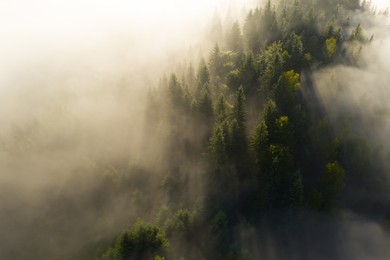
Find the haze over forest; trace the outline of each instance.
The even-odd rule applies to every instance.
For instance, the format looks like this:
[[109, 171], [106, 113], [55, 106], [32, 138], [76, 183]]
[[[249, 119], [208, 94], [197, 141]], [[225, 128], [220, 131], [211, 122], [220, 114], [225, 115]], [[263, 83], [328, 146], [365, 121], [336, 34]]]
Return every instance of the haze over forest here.
[[0, 259], [325, 259], [388, 259], [390, 255], [390, 144], [388, 140], [390, 129], [390, 68], [390, 21], [387, 1], [331, 0], [273, 0], [124, 1], [4, 0], [0, 5]]

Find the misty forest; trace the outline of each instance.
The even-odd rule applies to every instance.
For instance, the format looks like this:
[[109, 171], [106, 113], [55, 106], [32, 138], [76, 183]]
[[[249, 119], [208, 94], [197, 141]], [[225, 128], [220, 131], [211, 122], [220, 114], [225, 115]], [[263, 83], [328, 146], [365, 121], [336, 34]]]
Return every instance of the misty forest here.
[[[0, 164], [0, 259], [332, 259], [390, 259], [390, 146], [387, 134], [390, 128], [388, 49], [388, 10], [377, 10], [371, 1], [347, 0], [272, 0], [241, 8], [231, 7], [225, 11], [215, 9], [202, 25], [202, 42], [182, 46], [186, 51], [179, 53], [170, 52], [170, 63], [154, 67], [147, 65], [157, 61], [153, 54], [140, 52], [149, 61], [144, 65], [133, 61], [133, 75], [114, 73], [103, 80], [99, 76], [105, 65], [92, 76], [82, 72], [87, 66], [69, 58], [73, 68], [65, 72], [62, 67], [43, 62], [33, 63], [24, 76], [16, 73], [11, 77], [20, 85], [36, 84], [24, 91], [0, 91], [8, 100], [1, 98]], [[91, 86], [68, 89], [64, 83], [75, 70], [79, 77], [68, 84]], [[91, 64], [102, 62], [90, 55]], [[55, 75], [44, 74], [50, 66]], [[148, 79], [138, 76], [148, 70]], [[149, 37], [149, 41], [159, 44], [157, 38]], [[18, 101], [23, 108], [15, 108]], [[135, 92], [132, 84], [139, 85]]]

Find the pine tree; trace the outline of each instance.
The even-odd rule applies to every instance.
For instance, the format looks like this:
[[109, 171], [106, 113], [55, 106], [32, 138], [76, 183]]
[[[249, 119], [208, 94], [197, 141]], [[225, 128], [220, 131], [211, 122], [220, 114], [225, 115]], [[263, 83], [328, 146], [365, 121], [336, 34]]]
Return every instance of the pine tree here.
[[202, 93], [205, 86], [210, 84], [210, 75], [209, 70], [204, 59], [202, 59], [200, 63], [198, 71], [196, 80], [197, 84], [196, 94], [195, 97], [198, 98], [200, 97]]
[[243, 87], [242, 86], [238, 89], [237, 94], [236, 101], [234, 105], [233, 114], [234, 112], [234, 118], [237, 122], [239, 128], [245, 133], [246, 129], [246, 118], [247, 114], [246, 107], [246, 99]]
[[227, 106], [227, 102], [225, 96], [222, 94], [221, 94], [216, 105], [215, 113], [216, 117], [216, 124], [218, 125], [222, 124], [225, 120], [227, 120], [228, 115]]
[[227, 38], [227, 49], [237, 53], [240, 54], [243, 52], [243, 43], [240, 26], [238, 22], [236, 21], [237, 22], [233, 23], [231, 30]]
[[217, 43], [211, 53], [209, 60], [210, 75], [211, 81], [214, 85], [216, 85], [220, 79], [223, 73], [223, 63], [220, 51], [218, 44]]
[[246, 56], [246, 57], [241, 68], [240, 69], [240, 77], [242, 84], [242, 85], [248, 96], [251, 96], [256, 94], [258, 82], [258, 78], [259, 76], [257, 70], [255, 66], [255, 63], [251, 54], [250, 54]]
[[335, 205], [335, 201], [340, 195], [343, 190], [345, 185], [344, 181], [345, 177], [345, 171], [337, 161], [326, 164], [326, 170], [324, 174], [320, 180], [320, 185], [322, 193], [324, 196], [324, 207], [330, 209]]

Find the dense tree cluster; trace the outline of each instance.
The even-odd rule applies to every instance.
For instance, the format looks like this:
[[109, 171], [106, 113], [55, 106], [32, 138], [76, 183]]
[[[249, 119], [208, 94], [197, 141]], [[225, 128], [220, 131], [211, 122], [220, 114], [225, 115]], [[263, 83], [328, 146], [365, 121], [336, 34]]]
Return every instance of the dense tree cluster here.
[[[240, 259], [254, 259], [250, 252], [244, 252], [245, 245], [240, 244], [238, 227], [243, 224], [251, 226], [258, 230], [266, 223], [273, 223], [275, 214], [287, 218], [296, 212], [307, 210], [331, 213], [346, 208], [369, 215], [373, 206], [371, 193], [381, 194], [384, 188], [383, 169], [373, 163], [375, 154], [365, 140], [341, 121], [338, 127], [330, 127], [328, 118], [314, 92], [311, 79], [311, 72], [321, 67], [342, 63], [354, 66], [358, 57], [355, 48], [368, 42], [360, 25], [351, 30], [348, 13], [354, 11], [365, 11], [359, 0], [293, 1], [281, 0], [276, 3], [269, 1], [263, 6], [250, 11], [243, 23], [234, 22], [226, 35], [222, 37], [219, 19], [215, 16], [213, 28], [219, 32], [212, 39], [216, 42], [207, 59], [202, 59], [198, 67], [191, 64], [181, 68], [181, 72], [162, 79], [159, 87], [150, 91], [146, 110], [145, 145], [147, 151], [153, 150], [153, 141], [164, 144], [161, 152], [150, 153], [149, 161], [153, 161], [160, 171], [165, 173], [161, 188], [167, 197], [166, 204], [159, 209], [155, 227], [140, 222], [120, 235], [113, 246], [104, 255], [104, 259], [138, 259], [154, 253], [157, 259]], [[381, 214], [388, 214], [384, 209]]]

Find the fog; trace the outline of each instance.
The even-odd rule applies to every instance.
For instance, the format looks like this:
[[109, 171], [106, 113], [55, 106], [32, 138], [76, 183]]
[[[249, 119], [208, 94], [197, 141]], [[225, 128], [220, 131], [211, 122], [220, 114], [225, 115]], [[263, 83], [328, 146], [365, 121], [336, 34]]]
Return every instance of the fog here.
[[[334, 126], [340, 128], [348, 126], [351, 132], [365, 136], [371, 143], [381, 147], [386, 155], [389, 151], [390, 145], [387, 140], [386, 134], [389, 126], [389, 106], [388, 102], [390, 95], [390, 90], [388, 84], [390, 77], [388, 65], [390, 61], [390, 54], [389, 50], [390, 42], [390, 36], [389, 31], [390, 21], [388, 16], [384, 15], [379, 15], [371, 17], [364, 17], [358, 15], [351, 19], [353, 28], [360, 24], [364, 27], [364, 35], [368, 38], [373, 37], [373, 41], [363, 47], [359, 53], [359, 62], [358, 66], [343, 65], [329, 66], [316, 72], [314, 76], [317, 89], [319, 96], [323, 103], [327, 113], [333, 122], [345, 122], [340, 125]], [[345, 48], [357, 48], [352, 45]]]
[[[9, 124], [18, 117], [32, 112], [28, 102], [43, 102], [35, 109], [42, 109], [45, 103], [58, 106], [67, 98], [85, 98], [87, 103], [96, 95], [101, 95], [105, 91], [111, 93], [121, 87], [129, 91], [144, 89], [154, 86], [163, 73], [170, 73], [177, 63], [191, 51], [195, 54], [202, 53], [202, 48], [208, 47], [203, 45], [207, 23], [217, 9], [226, 12], [227, 8], [237, 6], [233, 1], [154, 1], [139, 2], [133, 1], [85, 1], [19, 1], [1, 1], [0, 6], [1, 13], [0, 66], [0, 83], [2, 124]], [[24, 113], [15, 113], [19, 109]]]
[[[81, 258], [84, 253], [99, 250], [96, 242], [106, 239], [110, 240], [131, 222], [130, 216], [147, 215], [148, 211], [144, 209], [142, 214], [129, 204], [129, 192], [120, 192], [105, 203], [94, 202], [96, 195], [111, 188], [107, 182], [103, 189], [99, 188], [105, 174], [112, 174], [115, 166], [136, 163], [141, 156], [148, 157], [140, 149], [140, 139], [142, 135], [145, 97], [148, 90], [155, 87], [163, 73], [170, 73], [183, 58], [208, 51], [209, 44], [205, 40], [208, 23], [216, 10], [222, 13], [243, 5], [237, 1], [128, 1], [120, 0], [110, 1], [19, 0], [0, 2], [0, 182], [0, 259], [62, 259]], [[239, 14], [232, 11], [231, 15], [239, 19]], [[95, 248], [89, 248], [92, 243]]]
[[[156, 87], [159, 79], [165, 73], [169, 74], [186, 56], [190, 63], [191, 56], [206, 53], [212, 43], [207, 41], [208, 22], [217, 11], [227, 15], [228, 8], [233, 19], [243, 19], [239, 15], [244, 2], [234, 1], [128, 1], [120, 0], [110, 1], [19, 0], [15, 1], [0, 1], [0, 224], [0, 259], [76, 259], [100, 249], [98, 245], [103, 241], [109, 241], [137, 217], [155, 213], [152, 208], [138, 209], [134, 202], [141, 199], [144, 191], [139, 187], [117, 192], [115, 196], [106, 198], [102, 191], [119, 189], [115, 184], [105, 182], [104, 175], [122, 175], [116, 171], [116, 166], [137, 164], [140, 157], [148, 157], [140, 143], [142, 135], [145, 98], [149, 89]], [[161, 180], [156, 177], [151, 180], [146, 176], [140, 176], [149, 183], [142, 188], [158, 190]], [[156, 198], [153, 205], [159, 205]]]
[[[84, 253], [102, 250], [123, 228], [140, 215], [153, 218], [155, 207], [164, 199], [160, 198], [143, 203], [152, 207], [138, 208], [134, 201], [142, 200], [142, 193], [153, 193], [152, 188], [158, 190], [160, 179], [154, 176], [141, 176], [149, 182], [145, 187], [116, 192], [113, 198], [96, 198], [102, 186], [116, 191], [116, 184], [106, 183], [105, 175], [116, 173], [120, 181], [122, 172], [116, 172], [116, 166], [137, 167], [142, 157], [148, 157], [142, 146], [145, 106], [148, 90], [156, 87], [161, 76], [173, 72], [183, 60], [197, 64], [199, 56], [207, 57], [214, 43], [207, 40], [210, 20], [217, 11], [223, 19], [230, 15], [232, 19], [243, 21], [245, 11], [260, 1], [229, 0], [169, 1], [82, 0], [78, 1], [52, 0], [5, 0], [0, 2], [0, 214], [0, 259], [82, 259]], [[318, 93], [330, 117], [336, 121], [347, 111], [354, 110], [362, 119], [355, 123], [360, 132], [384, 147], [385, 152], [390, 152], [386, 134], [390, 128], [388, 100], [390, 93], [388, 86], [390, 72], [388, 68], [390, 53], [389, 19], [381, 16], [362, 23], [356, 14], [356, 23], [365, 24], [367, 36], [374, 35], [375, 41], [365, 48], [361, 61], [362, 69], [348, 66], [328, 67], [319, 71], [314, 77]], [[383, 246], [388, 239], [378, 224], [354, 216], [346, 218], [346, 234], [339, 239], [353, 240], [351, 244], [342, 244], [341, 255], [357, 259], [364, 259]], [[271, 235], [264, 249], [270, 259], [283, 257], [276, 252], [280, 249]], [[360, 247], [367, 232], [376, 239], [366, 251]], [[250, 228], [242, 228], [242, 240], [252, 240]], [[374, 5], [380, 8], [388, 7], [387, 1], [375, 1]], [[328, 92], [328, 85], [343, 85], [342, 90], [335, 88]], [[159, 150], [158, 142], [153, 149]], [[150, 161], [150, 168], [156, 166]], [[377, 128], [372, 128], [373, 121]]]
[[[192, 50], [197, 54], [201, 51], [207, 22], [223, 1], [196, 1], [198, 2], [166, 1], [131, 2], [125, 1], [60, 1], [2, 1], [1, 5], [0, 74], [0, 97], [2, 125], [1, 130], [2, 134], [7, 134], [11, 129], [35, 120], [49, 122], [54, 129], [58, 123], [68, 124], [67, 129], [72, 127], [71, 123], [64, 120], [74, 120], [73, 124], [83, 124], [96, 130], [92, 132], [107, 131], [115, 131], [116, 124], [111, 125], [105, 120], [119, 120], [123, 123], [123, 118], [134, 118], [131, 114], [138, 115], [144, 94], [149, 88], [154, 87], [163, 73], [169, 73]], [[130, 125], [116, 131], [130, 132], [134, 129]], [[97, 129], [98, 124], [110, 125], [109, 129]]]
[[[389, 27], [390, 23], [389, 17], [385, 15], [378, 15], [374, 17], [364, 17], [356, 13], [351, 20], [352, 29], [360, 23], [364, 29], [364, 35], [369, 39], [372, 35], [374, 40], [367, 45], [363, 46], [359, 54], [359, 66], [347, 65], [326, 66], [313, 74], [315, 89], [335, 132], [341, 132], [364, 138], [372, 147], [371, 152], [375, 153], [375, 164], [385, 169], [387, 182], [390, 177], [389, 172], [390, 166], [388, 162], [390, 147], [387, 134], [390, 126], [389, 107], [390, 90], [389, 86], [390, 72], [388, 67], [390, 55], [389, 51], [390, 41]], [[386, 259], [389, 253], [385, 245], [389, 243], [389, 236], [378, 223], [369, 219], [360, 219], [353, 216], [342, 225], [346, 236], [343, 240], [343, 245], [340, 249], [339, 254], [336, 258], [359, 259]], [[388, 1], [373, 1], [374, 7], [384, 8], [388, 6]], [[379, 200], [384, 200], [390, 195], [387, 191]], [[357, 48], [352, 44], [344, 48]]]
[[375, 8], [382, 10], [387, 9], [385, 8], [389, 8], [389, 4], [388, 1], [384, 0], [375, 0], [371, 2], [373, 3], [372, 4], [376, 7]]

